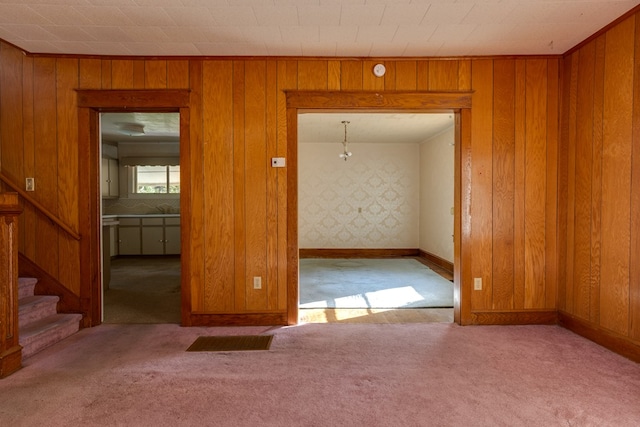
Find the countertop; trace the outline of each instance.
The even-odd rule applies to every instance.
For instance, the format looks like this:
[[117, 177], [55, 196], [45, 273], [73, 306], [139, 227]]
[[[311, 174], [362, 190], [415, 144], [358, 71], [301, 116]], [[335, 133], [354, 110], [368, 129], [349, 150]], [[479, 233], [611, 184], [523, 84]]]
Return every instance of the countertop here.
[[113, 214], [111, 215], [103, 215], [102, 218], [104, 220], [110, 219], [127, 218], [163, 218], [167, 217], [172, 218], [180, 217], [180, 214]]

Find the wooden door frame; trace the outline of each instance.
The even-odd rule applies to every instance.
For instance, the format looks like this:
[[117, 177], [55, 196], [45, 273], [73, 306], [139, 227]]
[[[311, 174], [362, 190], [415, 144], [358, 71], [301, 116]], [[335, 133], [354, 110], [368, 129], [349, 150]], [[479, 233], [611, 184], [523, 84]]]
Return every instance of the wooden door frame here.
[[383, 112], [406, 113], [416, 112], [449, 113], [455, 114], [454, 216], [454, 322], [463, 325], [471, 323], [471, 303], [470, 236], [471, 173], [471, 107], [472, 93], [468, 91], [452, 92], [404, 91], [382, 92], [360, 91], [292, 91], [286, 91], [287, 149], [287, 248], [287, 324], [294, 324], [298, 323], [299, 291], [298, 203], [298, 114], [302, 112]]
[[[190, 165], [190, 92], [186, 90], [133, 90], [77, 90], [78, 108], [79, 156], [78, 160], [79, 176], [79, 225], [82, 238], [80, 243], [81, 279], [80, 298], [83, 315], [83, 327], [97, 326], [101, 323], [102, 307], [102, 288], [100, 235], [101, 231], [100, 153], [99, 116], [101, 112], [120, 112], [124, 111], [147, 112], [180, 112], [180, 165]], [[191, 178], [188, 167], [181, 167], [181, 189], [180, 200], [181, 224], [181, 320], [183, 325], [187, 324], [191, 312], [190, 295], [190, 248], [191, 216]]]

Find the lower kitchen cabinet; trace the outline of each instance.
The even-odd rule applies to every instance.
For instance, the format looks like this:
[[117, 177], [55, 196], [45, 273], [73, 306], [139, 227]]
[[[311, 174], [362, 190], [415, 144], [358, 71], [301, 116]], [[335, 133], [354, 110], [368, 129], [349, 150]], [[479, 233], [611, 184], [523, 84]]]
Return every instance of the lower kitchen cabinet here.
[[119, 218], [118, 235], [118, 251], [119, 255], [138, 255], [142, 254], [140, 218]]
[[119, 255], [159, 255], [180, 254], [181, 250], [180, 229], [180, 217], [153, 217], [151, 218], [139, 217], [133, 218], [120, 218], [119, 237]]

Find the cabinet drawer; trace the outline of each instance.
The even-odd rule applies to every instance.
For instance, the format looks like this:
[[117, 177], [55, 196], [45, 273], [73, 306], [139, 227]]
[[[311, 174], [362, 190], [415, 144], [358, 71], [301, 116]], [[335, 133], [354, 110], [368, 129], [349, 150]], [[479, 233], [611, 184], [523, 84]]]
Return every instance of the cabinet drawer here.
[[162, 226], [163, 224], [163, 218], [143, 218], [142, 221], [142, 225], [144, 226], [153, 225], [157, 225]]
[[165, 218], [165, 225], [180, 225], [180, 218], [178, 217], [167, 217], [169, 218]]
[[139, 226], [140, 224], [140, 219], [138, 218], [120, 218], [118, 219], [120, 227], [121, 226]]

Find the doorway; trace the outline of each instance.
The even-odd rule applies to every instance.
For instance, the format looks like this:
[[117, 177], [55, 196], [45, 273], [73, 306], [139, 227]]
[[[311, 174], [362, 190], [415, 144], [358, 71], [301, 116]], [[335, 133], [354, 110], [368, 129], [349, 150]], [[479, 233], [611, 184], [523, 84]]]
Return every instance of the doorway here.
[[[78, 128], [80, 145], [79, 154], [79, 174], [89, 178], [80, 182], [79, 188], [81, 204], [80, 228], [82, 235], [87, 237], [81, 241], [81, 255], [82, 277], [80, 295], [86, 307], [86, 327], [97, 326], [102, 320], [103, 291], [101, 270], [102, 262], [102, 247], [101, 237], [102, 219], [100, 174], [101, 160], [100, 113], [127, 111], [152, 112], [168, 112], [179, 113], [180, 152], [179, 159], [181, 165], [190, 165], [190, 128], [189, 91], [185, 90], [172, 89], [170, 90], [78, 90]], [[182, 255], [190, 236], [189, 221], [191, 217], [190, 208], [190, 176], [188, 167], [183, 167], [180, 171], [180, 250]], [[187, 324], [190, 314], [190, 294], [188, 285], [190, 278], [190, 266], [189, 257], [180, 255], [180, 276], [181, 324]]]
[[102, 321], [106, 323], [180, 323], [180, 248], [180, 115], [176, 112], [119, 112], [100, 113], [101, 155], [101, 192], [103, 256], [102, 293], [103, 300]]
[[287, 276], [288, 290], [287, 320], [289, 324], [297, 324], [299, 316], [299, 266], [298, 223], [298, 113], [328, 111], [336, 112], [345, 111], [393, 112], [429, 112], [452, 113], [455, 119], [454, 202], [454, 263], [453, 280], [454, 322], [461, 324], [468, 324], [471, 316], [470, 305], [470, 290], [468, 286], [461, 286], [462, 282], [468, 283], [470, 272], [463, 260], [468, 258], [469, 228], [462, 223], [463, 213], [466, 219], [469, 214], [469, 176], [462, 176], [463, 164], [469, 162], [470, 150], [471, 96], [469, 92], [446, 93], [432, 92], [392, 92], [388, 93], [372, 92], [337, 92], [287, 91], [287, 154], [289, 167], [287, 185], [288, 261]]
[[[408, 112], [345, 112], [311, 112], [298, 115], [298, 190], [300, 261], [300, 320], [304, 322], [375, 322], [453, 322], [453, 270], [454, 142], [454, 113]], [[447, 273], [430, 261], [434, 256], [450, 267]]]

